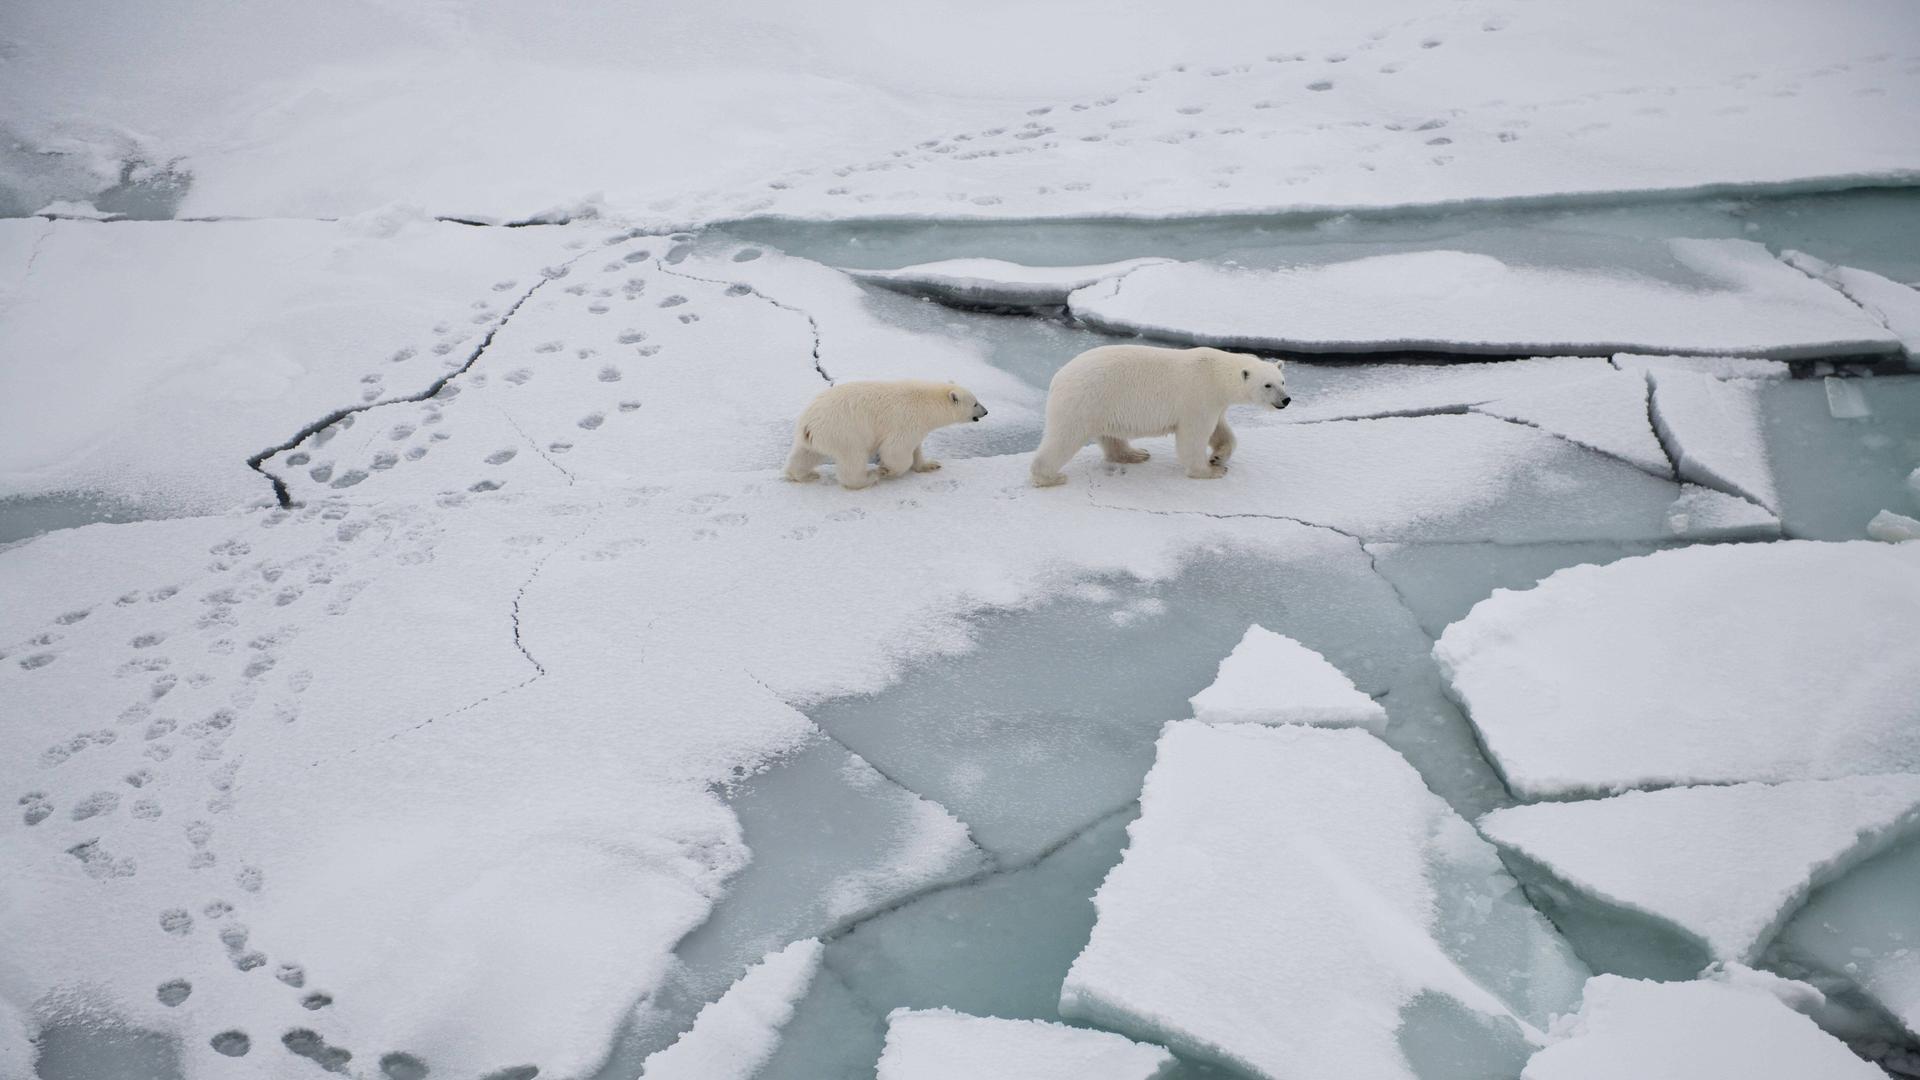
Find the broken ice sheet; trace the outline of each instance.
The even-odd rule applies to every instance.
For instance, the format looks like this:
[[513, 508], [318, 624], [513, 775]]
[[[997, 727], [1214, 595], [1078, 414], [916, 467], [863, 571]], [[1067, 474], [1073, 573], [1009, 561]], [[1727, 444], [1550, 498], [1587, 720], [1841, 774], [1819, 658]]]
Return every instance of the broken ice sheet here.
[[1815, 891], [1806, 904], [1782, 930], [1765, 956], [1767, 964], [1808, 980], [1839, 1002], [1861, 1007], [1911, 1037], [1920, 1037], [1920, 906], [1913, 902], [1920, 893], [1920, 842], [1909, 840], [1861, 865], [1843, 877]]
[[[1814, 887], [1839, 878], [1857, 864], [1920, 828], [1920, 776], [1897, 775], [1637, 791], [1601, 800], [1538, 803], [1498, 810], [1479, 820], [1480, 831], [1523, 865], [1520, 876], [1549, 900], [1549, 912], [1589, 962], [1601, 970], [1645, 977], [1685, 978], [1703, 967], [1702, 946], [1710, 960], [1752, 962]], [[1631, 924], [1645, 918], [1666, 926], [1635, 935]], [[1669, 933], [1685, 938], [1662, 954], [1657, 944]]]
[[1528, 591], [1497, 591], [1441, 636], [1433, 653], [1510, 787], [1524, 798], [1541, 798], [1655, 785], [1822, 778], [1920, 767], [1920, 667], [1888, 655], [1893, 643], [1920, 639], [1920, 546], [1783, 541], [1765, 544], [1696, 546], [1559, 571]]
[[1061, 991], [1061, 1013], [1163, 1043], [1180, 1052], [1261, 1077], [1330, 1076], [1403, 1079], [1429, 1074], [1430, 1056], [1477, 1062], [1487, 1075], [1514, 1070], [1551, 1015], [1571, 1008], [1587, 971], [1552, 927], [1527, 903], [1489, 845], [1427, 788], [1399, 755], [1366, 732], [1294, 726], [1212, 725], [1180, 720], [1164, 729], [1125, 856], [1094, 895], [1098, 918]]
[[1196, 719], [1209, 723], [1309, 724], [1334, 727], [1360, 726], [1378, 734], [1387, 726], [1386, 710], [1354, 686], [1351, 680], [1313, 650], [1255, 624], [1221, 663], [1215, 681], [1190, 699]]
[[848, 270], [849, 274], [859, 280], [891, 290], [935, 298], [957, 306], [1032, 308], [1064, 306], [1073, 290], [1165, 260], [1146, 258], [1094, 265], [1066, 266], [1030, 266], [998, 259], [964, 258], [944, 260], [889, 270]]
[[1587, 982], [1578, 1013], [1564, 1018], [1553, 1029], [1560, 1040], [1535, 1054], [1521, 1074], [1523, 1080], [1763, 1080], [1884, 1080], [1884, 1074], [1765, 990], [1713, 981], [1649, 983], [1600, 974]]
[[1174, 1064], [1172, 1056], [1159, 1047], [1134, 1042], [1119, 1035], [1041, 1021], [972, 1016], [947, 1009], [921, 1010], [897, 1009], [889, 1014], [886, 1046], [878, 1063], [878, 1080], [1153, 1080], [1166, 1074]]
[[1708, 487], [1738, 495], [1777, 513], [1780, 503], [1762, 430], [1761, 392], [1769, 383], [1744, 379], [1722, 379], [1699, 373], [1668, 370], [1651, 372], [1653, 420], [1681, 478]]
[[1098, 328], [1199, 344], [1303, 352], [1436, 351], [1449, 353], [1603, 355], [1619, 352], [1673, 352], [1789, 358], [1898, 352], [1900, 343], [1884, 326], [1831, 289], [1780, 263], [1760, 244], [1737, 240], [1676, 239], [1641, 243], [1583, 238], [1541, 260], [1504, 251], [1417, 250], [1315, 265], [1284, 261], [1272, 266], [1170, 262], [1079, 289], [1069, 299], [1075, 317]]
[[671, 1046], [648, 1057], [640, 1074], [646, 1080], [750, 1080], [775, 1050], [783, 1026], [791, 1019], [795, 1002], [805, 994], [818, 969], [822, 953], [819, 941], [807, 938], [766, 956], [718, 999], [702, 1008], [692, 1027]]

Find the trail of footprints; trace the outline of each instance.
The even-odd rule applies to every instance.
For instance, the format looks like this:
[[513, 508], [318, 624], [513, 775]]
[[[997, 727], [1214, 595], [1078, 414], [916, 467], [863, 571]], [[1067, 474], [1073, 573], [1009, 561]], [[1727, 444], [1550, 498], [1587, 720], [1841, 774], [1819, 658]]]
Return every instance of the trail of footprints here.
[[[744, 216], [778, 207], [790, 192], [806, 189], [853, 204], [932, 198], [985, 207], [1001, 205], [1011, 196], [1027, 206], [1044, 207], [1050, 198], [1094, 190], [1127, 199], [1140, 167], [1099, 171], [1075, 151], [1087, 173], [1032, 188], [1014, 191], [996, 173], [995, 194], [980, 194], [982, 175], [955, 167], [955, 163], [1012, 160], [1086, 144], [1144, 148], [1206, 140], [1285, 139], [1302, 160], [1278, 179], [1284, 185], [1298, 185], [1335, 167], [1378, 171], [1370, 156], [1402, 142], [1414, 146], [1427, 167], [1447, 166], [1464, 146], [1479, 154], [1499, 154], [1503, 146], [1523, 141], [1544, 114], [1585, 108], [1614, 98], [1651, 98], [1634, 113], [1651, 121], [1686, 109], [1723, 116], [1745, 112], [1756, 85], [1776, 97], [1794, 97], [1807, 81], [1848, 75], [1868, 81], [1852, 95], [1873, 98], [1920, 75], [1920, 57], [1876, 53], [1846, 64], [1683, 84], [1628, 86], [1542, 102], [1512, 103], [1505, 100], [1443, 102], [1432, 113], [1329, 121], [1316, 99], [1436, 63], [1484, 62], [1446, 60], [1455, 35], [1496, 34], [1508, 27], [1507, 17], [1458, 14], [1377, 28], [1348, 48], [1312, 52], [1280, 50], [1253, 62], [1216, 66], [1179, 64], [1142, 74], [1130, 85], [1107, 96], [1035, 108], [1005, 124], [929, 138], [881, 157], [828, 169], [802, 168], [773, 178], [761, 193], [706, 194], [726, 207], [725, 216]], [[1216, 148], [1211, 187], [1228, 190], [1244, 179], [1270, 185], [1272, 176], [1244, 176], [1246, 165]], [[1551, 125], [1554, 136], [1577, 140], [1610, 129], [1611, 119]], [[1345, 133], [1344, 143], [1316, 149], [1308, 140]]]
[[[155, 829], [177, 829], [179, 857], [212, 896], [155, 912], [152, 933], [188, 939], [211, 938], [238, 977], [268, 969], [302, 1011], [324, 1011], [335, 1000], [324, 988], [312, 987], [304, 964], [271, 956], [253, 940], [238, 907], [270, 884], [259, 866], [221, 858], [216, 820], [233, 809], [241, 791], [241, 759], [227, 755], [226, 744], [244, 724], [291, 724], [299, 719], [298, 695], [312, 682], [311, 672], [284, 669], [279, 661], [299, 630], [282, 619], [291, 605], [306, 604], [327, 615], [345, 614], [365, 581], [336, 579], [338, 557], [372, 529], [394, 549], [392, 559], [402, 565], [429, 557], [431, 539], [422, 531], [337, 504], [314, 504], [296, 511], [273, 510], [248, 519], [254, 528], [271, 531], [290, 522], [319, 534], [319, 542], [284, 560], [258, 556], [245, 533], [210, 547], [204, 575], [192, 584], [138, 590], [61, 614], [28, 641], [0, 651], [0, 678], [53, 679], [70, 634], [90, 633], [89, 650], [117, 636], [126, 649], [113, 677], [127, 682], [126, 704], [109, 725], [83, 730], [41, 751], [36, 762], [45, 779], [15, 797], [18, 827], [40, 834], [62, 819], [72, 827], [59, 842], [89, 877], [105, 882], [138, 876], [142, 866], [127, 848], [154, 849]], [[353, 1053], [329, 1043], [311, 1027], [293, 1026], [280, 1037], [285, 1050], [332, 1071], [343, 1071]], [[177, 976], [154, 986], [154, 1000], [170, 1009], [185, 1004], [196, 991], [192, 979]], [[248, 1032], [229, 1028], [210, 1035], [208, 1044], [223, 1056], [244, 1056], [254, 1048]], [[388, 1080], [426, 1075], [425, 1064], [398, 1051], [378, 1063]]]

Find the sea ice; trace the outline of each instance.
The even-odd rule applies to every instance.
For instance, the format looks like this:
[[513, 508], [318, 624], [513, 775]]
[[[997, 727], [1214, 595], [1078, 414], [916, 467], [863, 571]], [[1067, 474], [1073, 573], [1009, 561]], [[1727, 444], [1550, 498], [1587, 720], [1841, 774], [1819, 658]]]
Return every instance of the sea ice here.
[[1838, 1002], [1860, 1005], [1896, 1031], [1902, 1029], [1909, 1038], [1920, 1037], [1920, 908], [1912, 900], [1920, 891], [1920, 843], [1909, 841], [1872, 859], [1813, 894], [1804, 908], [1782, 930], [1767, 955], [1767, 963], [1807, 979]]
[[1871, 408], [1862, 392], [1858, 381], [1828, 375], [1823, 381], [1830, 416], [1835, 419], [1864, 419], [1872, 415]]
[[1688, 355], [1653, 355], [1617, 352], [1611, 359], [1611, 364], [1620, 370], [1647, 373], [1677, 371], [1710, 376], [1721, 379], [1787, 379], [1791, 377], [1791, 367], [1786, 361], [1740, 357]]
[[463, 360], [538, 278], [538, 267], [561, 252], [563, 238], [550, 231], [474, 229], [415, 216], [384, 234], [348, 223], [315, 221], [151, 222], [0, 221], [0, 235], [37, 235], [32, 273], [22, 276], [0, 325], [0, 354], [21, 361], [0, 366], [0, 496], [86, 489], [177, 512], [217, 512], [271, 495], [266, 481], [248, 467], [247, 460], [335, 410], [419, 393]]
[[1788, 251], [1783, 254], [1785, 261], [1836, 288], [1880, 321], [1900, 340], [1909, 368], [1920, 369], [1920, 290], [1867, 270], [1833, 264], [1799, 251]]
[[1475, 404], [1474, 411], [1533, 426], [1594, 450], [1625, 460], [1658, 476], [1671, 477], [1674, 469], [1649, 420], [1647, 380], [1639, 374], [1611, 370], [1582, 378], [1566, 379], [1558, 384]]
[[1920, 486], [1909, 479], [1920, 459], [1920, 376], [1881, 375], [1844, 380], [1861, 395], [1871, 414], [1863, 419], [1833, 420], [1823, 380], [1807, 379], [1770, 383], [1759, 391], [1768, 464], [1781, 501], [1778, 514], [1788, 535], [1812, 539], [1855, 539], [1863, 537], [1866, 524], [1878, 511], [1889, 508], [1913, 515], [1920, 510]]
[[1652, 420], [1673, 457], [1680, 478], [1747, 498], [1778, 514], [1779, 502], [1762, 430], [1761, 395], [1766, 383], [1742, 379], [1722, 379], [1686, 371], [1652, 371]]
[[1039, 308], [1064, 306], [1071, 291], [1109, 278], [1121, 276], [1143, 266], [1168, 261], [1154, 258], [1140, 258], [1098, 265], [1072, 266], [1030, 266], [998, 259], [968, 258], [944, 260], [889, 270], [846, 270], [856, 279], [888, 289], [929, 297], [961, 307]]
[[1629, 556], [1646, 554], [1660, 546], [1651, 542], [1619, 543], [1597, 541], [1522, 545], [1487, 543], [1460, 544], [1444, 543], [1428, 544], [1389, 542], [1366, 544], [1376, 570], [1390, 581], [1399, 597], [1417, 617], [1423, 630], [1435, 637], [1496, 589], [1528, 589], [1553, 572], [1573, 565], [1610, 562]]
[[1660, 785], [1820, 778], [1920, 768], [1920, 673], [1892, 644], [1920, 638], [1920, 548], [1864, 542], [1783, 541], [1769, 544], [1690, 547], [1557, 572], [1529, 591], [1497, 591], [1439, 637], [1433, 654], [1511, 788], [1525, 799]]
[[1599, 974], [1587, 983], [1578, 1013], [1561, 1019], [1553, 1032], [1562, 1039], [1535, 1054], [1521, 1075], [1523, 1080], [1750, 1080], [1885, 1080], [1880, 1070], [1853, 1055], [1845, 1045], [1765, 991], [1714, 981], [1652, 983]]
[[1061, 991], [1061, 1013], [1163, 1042], [1174, 1050], [1258, 1076], [1416, 1077], [1433, 1052], [1516, 1067], [1549, 1015], [1571, 1008], [1586, 971], [1549, 924], [1524, 900], [1489, 845], [1427, 788], [1406, 761], [1367, 732], [1295, 726], [1213, 725], [1181, 720], [1167, 726], [1141, 796], [1142, 815], [1129, 830], [1129, 850], [1095, 895], [1097, 922]]
[[1920, 539], [1920, 521], [1912, 517], [1882, 509], [1868, 523], [1866, 531], [1869, 538], [1889, 542], [1899, 542]]
[[[1812, 890], [1915, 831], [1920, 822], [1920, 776], [1898, 775], [1672, 788], [1579, 802], [1546, 802], [1497, 810], [1479, 820], [1485, 836], [1552, 876], [1555, 894], [1571, 892], [1570, 904], [1660, 920], [1705, 944], [1712, 960], [1751, 963]], [[1604, 968], [1566, 918], [1555, 918], [1589, 960]]]
[[1074, 316], [1099, 328], [1232, 348], [1311, 352], [1439, 351], [1452, 353], [1593, 355], [1620, 352], [1680, 352], [1784, 359], [1897, 351], [1898, 339], [1844, 298], [1773, 258], [1764, 246], [1745, 241], [1677, 239], [1662, 244], [1667, 265], [1660, 276], [1641, 268], [1539, 266], [1477, 252], [1433, 250], [1371, 256], [1338, 263], [1258, 269], [1194, 262], [1150, 266], [1076, 291], [1069, 300]]
[[1332, 727], [1362, 727], [1379, 734], [1386, 728], [1387, 713], [1376, 701], [1359, 691], [1350, 679], [1318, 653], [1296, 641], [1255, 624], [1220, 664], [1216, 681], [1190, 699], [1196, 719], [1208, 723], [1308, 724]]
[[772, 1054], [785, 1024], [792, 1018], [795, 1003], [806, 993], [820, 965], [822, 947], [817, 940], [805, 939], [772, 953], [752, 968], [722, 996], [702, 1009], [693, 1025], [676, 1043], [648, 1057], [641, 1073], [642, 1080], [751, 1080]]
[[1165, 1075], [1175, 1062], [1165, 1050], [1117, 1035], [1041, 1021], [972, 1016], [947, 1009], [921, 1010], [896, 1009], [889, 1015], [886, 1047], [878, 1063], [878, 1080], [1148, 1080]]
[[1526, 396], [1532, 392], [1551, 393], [1570, 383], [1609, 372], [1611, 365], [1599, 358], [1569, 356], [1503, 361], [1460, 361], [1443, 364], [1409, 363], [1356, 364], [1345, 362], [1297, 362], [1287, 365], [1289, 387], [1296, 398], [1281, 419], [1289, 423], [1457, 412], [1497, 399]]
[[1269, 516], [1320, 524], [1371, 540], [1527, 543], [1598, 540], [1659, 541], [1694, 535], [1777, 535], [1777, 524], [1759, 509], [1715, 511], [1717, 504], [1741, 502], [1727, 495], [1698, 495], [1684, 509], [1709, 511], [1669, 520], [1676, 500], [1690, 494], [1686, 487], [1532, 427], [1477, 414], [1425, 416], [1251, 427], [1242, 434], [1227, 476], [1206, 482], [1189, 480], [1174, 462], [1167, 440], [1141, 440], [1153, 460], [1120, 468], [1102, 464], [1096, 452], [1084, 451], [1065, 467], [1071, 484], [1086, 483], [1096, 504], [1166, 513]]

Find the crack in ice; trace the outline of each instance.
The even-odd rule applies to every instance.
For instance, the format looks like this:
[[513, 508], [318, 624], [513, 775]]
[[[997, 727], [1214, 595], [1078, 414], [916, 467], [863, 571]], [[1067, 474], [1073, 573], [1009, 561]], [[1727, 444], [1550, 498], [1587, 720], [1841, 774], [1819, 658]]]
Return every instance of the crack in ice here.
[[749, 283], [711, 278], [669, 269], [661, 258], [653, 258], [653, 263], [660, 272], [683, 279], [731, 288], [737, 287], [747, 289], [749, 294], [780, 309], [800, 315], [808, 321], [813, 341], [811, 356], [814, 369], [830, 386], [835, 380], [824, 368], [821, 357], [823, 341], [821, 329], [818, 320], [807, 310], [774, 298]]

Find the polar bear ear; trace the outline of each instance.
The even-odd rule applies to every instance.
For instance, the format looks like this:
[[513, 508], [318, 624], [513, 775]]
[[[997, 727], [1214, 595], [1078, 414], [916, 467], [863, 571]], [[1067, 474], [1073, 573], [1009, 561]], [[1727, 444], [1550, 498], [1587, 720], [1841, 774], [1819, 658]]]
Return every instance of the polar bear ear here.
[[960, 400], [959, 395], [957, 391], [950, 391], [949, 396], [951, 402], [957, 404]]
[[1243, 381], [1250, 379], [1251, 375], [1250, 370], [1243, 369], [1242, 373], [1243, 375]]

